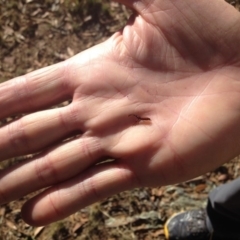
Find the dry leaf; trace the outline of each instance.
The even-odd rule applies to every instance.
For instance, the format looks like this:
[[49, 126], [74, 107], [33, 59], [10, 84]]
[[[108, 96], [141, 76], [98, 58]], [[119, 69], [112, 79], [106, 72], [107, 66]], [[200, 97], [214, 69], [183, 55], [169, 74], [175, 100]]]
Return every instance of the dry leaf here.
[[40, 226], [42, 227], [37, 227], [34, 231], [34, 238], [38, 237], [45, 227], [46, 226]]
[[12, 222], [8, 220], [6, 220], [6, 225], [10, 228], [14, 230], [18, 230], [17, 229], [16, 225]]
[[204, 191], [206, 189], [207, 185], [205, 184], [200, 184], [195, 187], [195, 191], [198, 193]]

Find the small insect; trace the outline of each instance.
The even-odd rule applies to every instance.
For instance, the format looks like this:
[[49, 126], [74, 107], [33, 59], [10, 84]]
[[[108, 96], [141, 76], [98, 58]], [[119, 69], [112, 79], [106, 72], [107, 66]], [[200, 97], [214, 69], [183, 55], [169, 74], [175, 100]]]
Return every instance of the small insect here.
[[147, 117], [139, 117], [138, 115], [132, 114], [127, 115], [130, 116], [128, 117], [132, 116], [136, 118], [138, 122], [143, 121], [151, 121], [151, 119]]

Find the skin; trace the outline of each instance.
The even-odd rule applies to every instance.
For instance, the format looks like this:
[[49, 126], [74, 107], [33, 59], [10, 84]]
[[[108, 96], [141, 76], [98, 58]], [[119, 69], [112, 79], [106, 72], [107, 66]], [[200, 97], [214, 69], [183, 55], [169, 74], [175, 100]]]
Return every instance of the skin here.
[[[25, 221], [32, 225], [44, 225], [64, 218], [78, 210], [103, 198], [119, 192], [137, 187], [166, 185], [186, 180], [202, 174], [224, 163], [240, 153], [240, 14], [231, 6], [222, 0], [118, 0], [133, 9], [135, 13], [124, 28], [105, 42], [79, 54], [64, 62], [18, 77], [0, 85], [0, 119], [22, 113], [28, 113], [21, 118], [0, 128], [0, 159], [4, 160], [16, 156], [39, 152], [34, 158], [0, 172], [0, 203], [8, 202], [40, 189], [48, 188], [27, 202], [22, 209], [22, 215]], [[72, 99], [71, 104], [62, 108], [46, 110], [50, 106], [60, 103], [68, 99]], [[97, 164], [109, 158], [114, 161]], [[65, 141], [70, 136], [75, 138]]]

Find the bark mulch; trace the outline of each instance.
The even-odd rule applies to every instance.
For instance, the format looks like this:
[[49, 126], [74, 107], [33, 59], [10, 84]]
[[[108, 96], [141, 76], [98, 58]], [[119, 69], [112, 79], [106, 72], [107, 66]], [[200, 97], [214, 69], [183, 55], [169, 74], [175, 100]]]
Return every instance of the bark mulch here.
[[[96, 240], [101, 239], [116, 240], [145, 239], [143, 240], [155, 239], [164, 240], [163, 226], [167, 218], [173, 213], [187, 209], [205, 207], [208, 194], [212, 188], [237, 178], [240, 174], [240, 158], [235, 158], [230, 162], [213, 171], [190, 181], [174, 185], [156, 188], [142, 188], [120, 193], [80, 210], [62, 221], [41, 227], [32, 227], [21, 220], [21, 206], [32, 194], [13, 202], [0, 206], [0, 240], [81, 240]], [[83, 50], [103, 41], [116, 31], [120, 29], [128, 19], [130, 11], [117, 3], [108, 1], [91, 0], [0, 0], [0, 82], [34, 70], [66, 59]], [[8, 166], [28, 157], [28, 156], [16, 159], [12, 159], [1, 164], [1, 168]], [[240, 9], [240, 1], [228, 1], [237, 8]]]

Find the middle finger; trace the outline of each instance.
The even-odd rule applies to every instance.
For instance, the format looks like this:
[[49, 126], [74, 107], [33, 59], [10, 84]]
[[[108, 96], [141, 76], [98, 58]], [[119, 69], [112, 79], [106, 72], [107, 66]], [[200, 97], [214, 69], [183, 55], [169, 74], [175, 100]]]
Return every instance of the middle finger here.
[[4, 126], [0, 130], [0, 160], [4, 160], [9, 158], [31, 153], [38, 152], [52, 144], [60, 141], [77, 131], [81, 132], [81, 127], [83, 120], [84, 115], [80, 111], [78, 115], [76, 110], [74, 110], [74, 106], [72, 104], [62, 108], [53, 109], [35, 113], [27, 115]]

